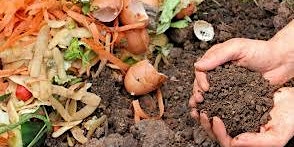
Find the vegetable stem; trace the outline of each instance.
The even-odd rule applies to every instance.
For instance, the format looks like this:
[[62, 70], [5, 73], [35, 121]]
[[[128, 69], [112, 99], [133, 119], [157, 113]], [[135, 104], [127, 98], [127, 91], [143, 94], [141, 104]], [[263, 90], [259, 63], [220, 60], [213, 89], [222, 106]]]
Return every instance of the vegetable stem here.
[[30, 143], [27, 147], [33, 147], [37, 142], [47, 131], [46, 129], [45, 131], [46, 125], [45, 123], [44, 125], [35, 137]]

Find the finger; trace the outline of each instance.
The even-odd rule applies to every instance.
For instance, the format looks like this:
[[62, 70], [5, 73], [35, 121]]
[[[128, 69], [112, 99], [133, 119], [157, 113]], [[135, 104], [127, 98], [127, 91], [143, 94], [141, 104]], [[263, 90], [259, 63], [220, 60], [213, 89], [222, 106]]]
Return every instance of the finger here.
[[197, 103], [201, 103], [204, 99], [201, 92], [198, 91], [195, 95], [195, 98], [197, 99], [195, 99]]
[[224, 47], [223, 46], [224, 43], [220, 43], [218, 44], [213, 45], [209, 50], [206, 51], [206, 52], [203, 56], [202, 58], [206, 58], [207, 56], [211, 56], [211, 55], [214, 51], [219, 49]]
[[189, 100], [189, 104], [188, 104], [190, 108], [195, 108], [197, 104], [196, 98], [197, 99], [194, 93], [190, 98]]
[[206, 116], [208, 115], [202, 112], [200, 114], [200, 123], [201, 125], [205, 130], [209, 136], [210, 137], [213, 139], [215, 139], [215, 137], [213, 133], [211, 124], [208, 117]]
[[280, 146], [284, 143], [281, 143], [279, 139], [276, 139], [280, 136], [275, 136], [269, 133], [243, 133], [234, 138], [231, 143], [232, 147], [249, 147], [247, 146], [254, 147], [259, 147]]
[[195, 107], [197, 102], [198, 103], [199, 103], [203, 101], [203, 97], [201, 93], [203, 90], [199, 87], [196, 77], [194, 80], [193, 90], [193, 94], [190, 99], [189, 102], [189, 106], [191, 107]]
[[217, 117], [213, 117], [213, 122], [212, 129], [215, 136], [221, 145], [223, 147], [230, 147], [231, 145], [232, 138], [228, 135], [224, 124], [222, 120], [221, 119]]
[[242, 49], [244, 44], [246, 44], [247, 39], [243, 39], [237, 38], [236, 39], [232, 39], [221, 44], [222, 45], [213, 46], [208, 53], [205, 54], [195, 65], [196, 69], [202, 71], [208, 71], [213, 69], [220, 65], [232, 60], [238, 60], [244, 57], [243, 54]]
[[195, 119], [197, 121], [199, 121], [199, 114], [195, 108], [192, 108], [191, 112], [190, 113], [191, 117]]
[[190, 108], [196, 108], [197, 107], [197, 103], [199, 103], [203, 101], [203, 96], [199, 93], [195, 93], [197, 94], [193, 94], [190, 98], [188, 104]]
[[195, 70], [195, 77], [197, 81], [198, 84], [203, 91], [208, 91], [209, 88], [209, 84], [207, 79], [207, 75], [206, 73], [201, 71]]

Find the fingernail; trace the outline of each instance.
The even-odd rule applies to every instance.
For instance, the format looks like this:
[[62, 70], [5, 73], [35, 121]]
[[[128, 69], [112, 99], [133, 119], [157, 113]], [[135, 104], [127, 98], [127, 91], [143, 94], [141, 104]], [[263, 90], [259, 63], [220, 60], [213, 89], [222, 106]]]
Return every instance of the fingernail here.
[[199, 67], [199, 65], [203, 64], [202, 60], [199, 61], [198, 60], [195, 64], [194, 62], [194, 66], [195, 68]]
[[196, 68], [198, 63], [196, 61], [194, 64], [195, 69]]

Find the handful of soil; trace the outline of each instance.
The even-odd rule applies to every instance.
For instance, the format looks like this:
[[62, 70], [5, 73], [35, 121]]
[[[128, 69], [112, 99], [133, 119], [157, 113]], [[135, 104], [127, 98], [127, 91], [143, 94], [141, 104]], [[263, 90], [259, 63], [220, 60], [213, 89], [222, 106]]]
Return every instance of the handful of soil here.
[[216, 68], [216, 69], [208, 72], [208, 78], [210, 85], [209, 91], [204, 93], [204, 102], [196, 106], [202, 111], [206, 111], [209, 117], [217, 116], [221, 118], [225, 125], [229, 135], [233, 137], [245, 132], [258, 132], [261, 125], [265, 124], [271, 119], [269, 113], [273, 106], [273, 94], [279, 87], [270, 85], [268, 81], [263, 78], [261, 74], [254, 72], [242, 67], [238, 67], [234, 65], [230, 64], [226, 64]]

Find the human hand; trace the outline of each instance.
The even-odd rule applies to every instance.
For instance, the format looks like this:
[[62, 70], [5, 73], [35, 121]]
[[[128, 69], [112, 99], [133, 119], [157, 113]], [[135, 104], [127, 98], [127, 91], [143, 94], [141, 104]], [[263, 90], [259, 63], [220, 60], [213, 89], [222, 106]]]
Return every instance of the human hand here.
[[270, 115], [272, 119], [265, 125], [260, 127], [260, 133], [243, 133], [239, 135], [232, 139], [227, 133], [224, 124], [221, 119], [217, 117], [213, 117], [211, 124], [205, 112], [200, 114], [200, 120], [201, 124], [209, 134], [212, 137], [218, 140], [222, 147], [233, 147], [237, 146], [246, 147], [250, 146], [251, 147], [281, 147], [285, 145], [293, 136], [294, 132], [294, 109], [293, 105], [294, 101], [294, 88], [285, 87], [278, 90], [274, 95], [274, 108], [270, 111]]
[[231, 61], [237, 65], [242, 66], [255, 71], [262, 73], [264, 78], [269, 80], [273, 84], [283, 84], [294, 76], [294, 42], [290, 39], [294, 38], [294, 19], [283, 29], [276, 34], [273, 38], [268, 41], [254, 40], [250, 39], [238, 38], [232, 39], [220, 44], [215, 45], [207, 51], [203, 57], [195, 64], [195, 77], [193, 90], [193, 94], [189, 102], [190, 107], [196, 107], [196, 103], [204, 101], [201, 92], [206, 92], [209, 88], [209, 84], [207, 80], [205, 72], [213, 69], [229, 61]]
[[[245, 67], [263, 74], [264, 78], [268, 79], [273, 84], [283, 84], [294, 76], [294, 42], [290, 39], [294, 37], [294, 19], [292, 22], [268, 41], [264, 41], [236, 38], [214, 46], [209, 50], [206, 53], [195, 65], [195, 73], [196, 77], [194, 81], [193, 94], [189, 101], [189, 106], [192, 107], [191, 116], [200, 121], [201, 125], [206, 129], [208, 134], [212, 137], [220, 140], [222, 145], [227, 146], [232, 143], [234, 145], [234, 139], [227, 135], [223, 123], [219, 118], [215, 117], [214, 116], [212, 125], [209, 123], [207, 115], [203, 113], [199, 114], [196, 109], [197, 103], [203, 102], [203, 97], [201, 94], [209, 89], [209, 84], [207, 80], [205, 72], [213, 69], [226, 62], [231, 61], [239, 66]], [[213, 128], [223, 128], [218, 131], [213, 131]], [[264, 129], [266, 127], [261, 127], [261, 132], [265, 132]], [[276, 116], [274, 120], [279, 120]], [[280, 121], [272, 121], [276, 123]], [[291, 102], [284, 102], [289, 104]], [[272, 112], [275, 112], [273, 108]], [[281, 140], [276, 142], [282, 142]]]

